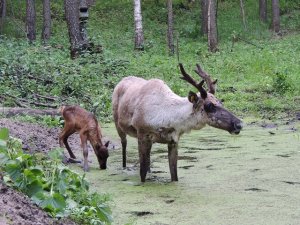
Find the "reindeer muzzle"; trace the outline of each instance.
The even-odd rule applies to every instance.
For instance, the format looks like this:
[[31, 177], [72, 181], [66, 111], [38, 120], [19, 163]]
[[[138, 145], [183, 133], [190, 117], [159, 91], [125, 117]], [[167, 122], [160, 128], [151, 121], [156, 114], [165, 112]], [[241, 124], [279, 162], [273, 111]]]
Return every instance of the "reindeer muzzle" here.
[[239, 134], [243, 127], [243, 123], [241, 122], [234, 122], [233, 125], [233, 130], [229, 132], [231, 133], [229, 134], [237, 134], [235, 135]]

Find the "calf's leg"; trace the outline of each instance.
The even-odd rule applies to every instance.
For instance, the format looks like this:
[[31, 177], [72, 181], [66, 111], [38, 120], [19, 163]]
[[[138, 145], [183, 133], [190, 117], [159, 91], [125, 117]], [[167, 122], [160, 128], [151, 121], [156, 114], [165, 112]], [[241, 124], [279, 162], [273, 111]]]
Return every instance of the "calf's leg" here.
[[60, 147], [63, 147], [63, 143], [67, 149], [68, 152], [71, 158], [76, 159], [76, 157], [72, 151], [68, 143], [68, 141], [67, 141], [69, 136], [75, 132], [71, 131], [68, 131], [64, 129], [59, 136], [59, 139]]
[[85, 133], [80, 133], [81, 144], [83, 151], [84, 161], [83, 168], [86, 173], [89, 169], [88, 164], [88, 155], [87, 140], [87, 135], [83, 134]]

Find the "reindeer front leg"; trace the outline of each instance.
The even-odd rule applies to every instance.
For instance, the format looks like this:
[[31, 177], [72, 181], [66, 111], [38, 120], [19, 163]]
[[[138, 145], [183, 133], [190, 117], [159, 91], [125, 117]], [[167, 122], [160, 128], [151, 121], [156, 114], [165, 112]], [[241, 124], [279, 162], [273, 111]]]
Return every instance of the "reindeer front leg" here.
[[169, 165], [171, 176], [171, 181], [178, 181], [177, 171], [177, 167], [178, 149], [178, 143], [173, 141], [170, 143], [168, 143], [168, 155]]
[[141, 134], [139, 135], [138, 136], [138, 145], [140, 164], [140, 172], [141, 182], [145, 182], [145, 180], [147, 172], [150, 167], [150, 154], [152, 145], [152, 141], [151, 140], [147, 135]]

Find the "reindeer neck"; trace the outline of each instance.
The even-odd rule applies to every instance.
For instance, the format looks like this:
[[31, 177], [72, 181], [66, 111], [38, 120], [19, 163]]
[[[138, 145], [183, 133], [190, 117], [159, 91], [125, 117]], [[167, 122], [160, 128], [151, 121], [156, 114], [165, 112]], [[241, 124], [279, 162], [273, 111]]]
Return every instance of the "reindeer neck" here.
[[94, 146], [98, 145], [102, 146], [103, 144], [101, 140], [101, 134], [99, 130], [100, 129], [97, 129], [93, 130], [93, 131], [89, 133], [89, 140], [92, 146]]
[[167, 128], [174, 128], [176, 131], [176, 133], [185, 133], [190, 131], [194, 129], [199, 129], [206, 125], [200, 122], [202, 117], [201, 113], [195, 113], [193, 106], [185, 96], [185, 98], [175, 95], [174, 94], [172, 101], [167, 101], [156, 108], [152, 105], [152, 113], [146, 114], [149, 115], [146, 121], [150, 121], [153, 125], [154, 128], [164, 127]]
[[190, 103], [187, 97], [186, 98], [182, 98], [182, 101], [177, 104], [175, 109], [174, 110], [176, 116], [174, 117], [173, 126], [176, 127], [179, 133], [186, 133], [191, 131], [192, 130], [196, 129], [200, 129], [205, 126], [205, 121], [204, 123], [202, 114], [194, 110], [193, 107], [192, 103]]

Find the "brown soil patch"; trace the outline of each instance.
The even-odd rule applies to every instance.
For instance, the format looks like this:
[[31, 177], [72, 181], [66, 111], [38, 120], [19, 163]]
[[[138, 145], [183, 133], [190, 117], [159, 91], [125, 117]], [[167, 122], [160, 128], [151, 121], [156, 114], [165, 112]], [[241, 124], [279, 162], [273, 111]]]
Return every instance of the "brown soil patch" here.
[[67, 219], [59, 220], [52, 218], [44, 211], [34, 204], [32, 202], [28, 197], [21, 193], [16, 191], [12, 188], [8, 187], [0, 181], [0, 225], [8, 224], [29, 225], [47, 224], [48, 225], [75, 225], [76, 223], [72, 221]]

